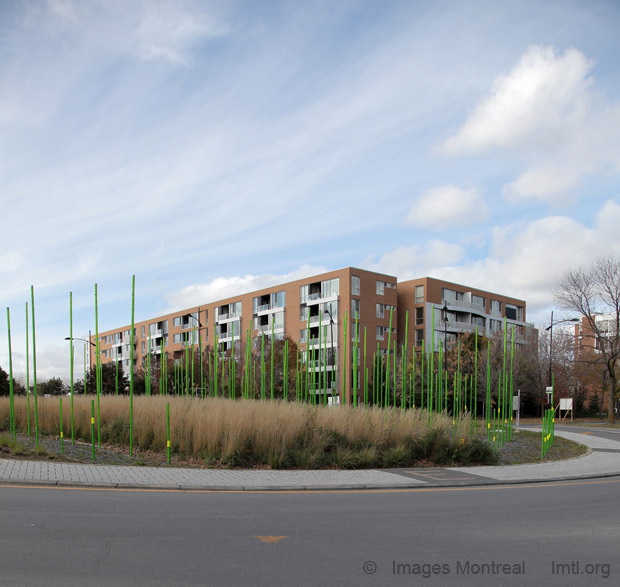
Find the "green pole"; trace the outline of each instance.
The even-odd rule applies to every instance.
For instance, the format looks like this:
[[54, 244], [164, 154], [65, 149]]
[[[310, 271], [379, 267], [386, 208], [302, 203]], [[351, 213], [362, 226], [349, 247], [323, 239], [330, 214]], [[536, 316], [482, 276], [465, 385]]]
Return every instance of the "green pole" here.
[[170, 443], [171, 438], [170, 433], [170, 406], [169, 402], [167, 402], [166, 407], [166, 412], [167, 446], [167, 461], [169, 465], [171, 461], [170, 456], [170, 449], [171, 441]]
[[62, 396], [60, 396], [59, 399], [59, 408], [60, 430], [60, 439], [61, 455], [64, 455], [64, 438], [63, 427], [62, 406]]
[[364, 343], [363, 358], [364, 380], [364, 406], [368, 406], [368, 370], [366, 365], [367, 353], [367, 329], [364, 325]]
[[288, 339], [286, 339], [284, 343], [284, 351], [283, 364], [284, 375], [283, 382], [283, 397], [284, 401], [288, 401], [288, 358], [289, 360], [288, 351]]
[[98, 331], [98, 301], [97, 286], [96, 282], [94, 287], [95, 295], [95, 313], [96, 347], [96, 381], [97, 403], [97, 427], [98, 447], [101, 448], [100, 427], [100, 405], [101, 385], [102, 383], [101, 378], [100, 355], [100, 345]]
[[512, 329], [511, 351], [510, 366], [510, 440], [512, 440], [514, 431], [513, 428], [513, 396], [514, 392], [513, 383], [513, 377], [514, 355], [514, 341], [515, 329], [513, 324]]
[[216, 326], [215, 336], [214, 359], [213, 374], [214, 372], [214, 396], [218, 398], [218, 343], [217, 328]]
[[357, 401], [358, 397], [357, 391], [358, 379], [357, 375], [358, 371], [358, 319], [357, 312], [356, 311], [354, 326], [355, 329], [354, 334], [354, 345], [352, 350], [353, 372], [353, 405], [357, 408]]
[[474, 435], [477, 430], [477, 411], [478, 389], [478, 326], [476, 326], [475, 333], [475, 352], [474, 379], [474, 415], [473, 413], [474, 421]]
[[265, 400], [265, 373], [264, 350], [264, 334], [261, 334], [261, 368], [260, 372], [261, 384], [261, 400]]
[[94, 399], [92, 399], [91, 402], [91, 436], [92, 458], [92, 462], [95, 462], [95, 429], [94, 406]]
[[28, 328], [29, 324], [28, 307], [28, 302], [25, 303], [26, 335], [26, 378], [27, 386], [26, 384], [27, 406], [27, 431], [29, 438], [31, 435], [30, 408], [30, 399], [29, 360], [29, 333]]
[[389, 405], [389, 387], [390, 363], [391, 341], [391, 336], [393, 313], [393, 306], [390, 310], [390, 315], [388, 331], [388, 339], [386, 361], [385, 390], [385, 395], [384, 404], [385, 406]]
[[71, 422], [71, 433], [72, 445], [76, 444], [75, 443], [74, 418], [74, 402], [73, 398], [74, 386], [74, 357], [72, 317], [72, 292], [70, 292], [70, 380]]
[[343, 368], [343, 377], [342, 400], [342, 406], [346, 405], [346, 401], [347, 391], [346, 387], [347, 377], [347, 371], [348, 369], [346, 357], [347, 343], [348, 334], [347, 325], [348, 313], [348, 309], [345, 309], [344, 321], [343, 352], [342, 362]]
[[31, 301], [32, 323], [32, 332], [33, 354], [33, 383], [34, 387], [33, 391], [34, 395], [35, 424], [36, 447], [39, 448], [39, 436], [38, 419], [37, 396], [36, 362], [36, 354], [35, 315], [34, 292], [34, 287], [31, 285]]
[[135, 296], [135, 274], [132, 277], [132, 296], [131, 319], [130, 344], [130, 456], [133, 456], [133, 382], [134, 378], [133, 374], [134, 368], [133, 369], [134, 330], [134, 318]]
[[16, 439], [16, 427], [14, 403], [14, 389], [12, 367], [11, 337], [10, 320], [10, 314], [8, 306], [7, 308], [7, 320], [8, 340], [9, 362], [9, 394], [10, 398], [9, 407], [9, 415], [10, 431], [13, 435], [14, 439]]
[[272, 315], [272, 322], [271, 345], [270, 368], [270, 387], [271, 401], [275, 400], [274, 399], [274, 344], [275, 326], [275, 322]]

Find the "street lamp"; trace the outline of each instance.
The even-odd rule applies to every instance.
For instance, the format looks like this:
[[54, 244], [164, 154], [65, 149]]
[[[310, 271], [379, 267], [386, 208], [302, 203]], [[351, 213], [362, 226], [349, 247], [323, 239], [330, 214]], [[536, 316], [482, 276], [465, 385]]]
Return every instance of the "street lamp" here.
[[[549, 358], [549, 387], [553, 387], [552, 380], [552, 375], [553, 343], [553, 327], [560, 324], [572, 322], [579, 322], [579, 318], [574, 318], [566, 319], [554, 322], [553, 317], [553, 311], [551, 311], [551, 321], [550, 326], [546, 327], [546, 331], [550, 331]], [[554, 397], [551, 397], [552, 402]], [[552, 405], [553, 408], [553, 402]]]
[[[447, 326], [449, 321], [448, 314], [447, 302], [442, 309], [442, 320], [444, 323], [444, 380], [443, 384], [446, 385], [447, 379]], [[446, 400], [446, 406], [447, 404], [447, 398]]]
[[[65, 337], [64, 341], [65, 340], [74, 341], [74, 340], [78, 340], [90, 345], [96, 348], [96, 344], [91, 341], [90, 338], [90, 330], [89, 332], [89, 340], [77, 337]], [[84, 390], [86, 393], [86, 376], [84, 372]], [[91, 358], [90, 347], [89, 349], [89, 369], [90, 367], [91, 362]]]
[[[201, 335], [201, 329], [203, 325], [197, 317], [190, 313], [184, 315], [184, 318], [191, 318], [195, 320], [198, 324], [199, 346], [200, 352], [199, 357], [200, 355], [200, 375], [201, 395], [205, 394], [204, 393], [203, 378], [203, 357]], [[199, 306], [197, 312], [200, 317], [200, 308]]]
[[330, 318], [330, 325], [331, 347], [331, 357], [332, 361], [333, 373], [334, 393], [332, 395], [333, 401], [337, 396], [337, 372], [334, 357], [334, 346], [333, 329], [334, 321], [330, 309], [326, 306], [325, 310], [328, 314]]

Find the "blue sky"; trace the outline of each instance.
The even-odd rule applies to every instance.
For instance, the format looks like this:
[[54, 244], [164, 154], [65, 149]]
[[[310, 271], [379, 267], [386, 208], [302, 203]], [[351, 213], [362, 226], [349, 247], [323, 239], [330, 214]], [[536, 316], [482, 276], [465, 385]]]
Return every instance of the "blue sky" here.
[[[94, 284], [98, 283], [100, 331], [131, 322], [131, 276], [136, 275], [136, 320], [330, 269], [354, 265], [406, 278], [431, 275], [526, 299], [529, 322], [544, 323], [553, 307], [552, 287], [565, 270], [608, 252], [620, 254], [620, 39], [620, 5], [615, 1], [570, 2], [350, 1], [277, 2], [0, 0], [0, 193], [3, 224], [0, 233], [0, 298], [11, 313], [14, 373], [25, 373], [25, 306], [35, 285], [38, 377], [68, 376], [69, 292], [73, 292], [74, 336], [85, 336], [94, 325]], [[0, 365], [8, 369], [7, 336], [0, 339]]]

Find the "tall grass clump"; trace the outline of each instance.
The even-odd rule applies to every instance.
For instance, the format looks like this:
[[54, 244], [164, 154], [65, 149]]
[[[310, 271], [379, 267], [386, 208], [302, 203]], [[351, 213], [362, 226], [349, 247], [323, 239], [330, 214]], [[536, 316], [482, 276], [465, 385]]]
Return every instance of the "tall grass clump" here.
[[[170, 402], [172, 449], [181, 456], [192, 457], [223, 466], [268, 466], [274, 468], [351, 468], [411, 466], [422, 460], [438, 464], [461, 463], [488, 463], [493, 461], [493, 450], [470, 433], [471, 427], [465, 422], [460, 428], [461, 434], [454, 436], [452, 419], [442, 414], [429, 414], [426, 410], [370, 407], [333, 407], [274, 401], [248, 401], [219, 398], [195, 399], [189, 397], [139, 396], [134, 398], [133, 442], [138, 449], [161, 451], [166, 449], [166, 403]], [[106, 395], [101, 397], [100, 408], [102, 442], [130, 446], [129, 397]], [[56, 398], [40, 398], [39, 425], [43, 434], [59, 434], [59, 406]], [[90, 442], [90, 396], [74, 396], [75, 437]], [[27, 406], [25, 397], [16, 397], [14, 404], [17, 430], [27, 430]], [[8, 398], [0, 398], [0, 422], [6, 429], [10, 407]], [[69, 414], [63, 412], [64, 426], [70, 425]]]

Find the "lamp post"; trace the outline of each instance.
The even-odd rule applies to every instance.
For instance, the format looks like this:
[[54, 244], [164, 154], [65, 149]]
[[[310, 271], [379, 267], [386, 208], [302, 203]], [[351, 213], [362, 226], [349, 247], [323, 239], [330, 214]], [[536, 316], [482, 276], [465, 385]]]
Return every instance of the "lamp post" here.
[[[96, 348], [96, 344], [91, 341], [90, 340], [90, 330], [89, 333], [89, 340], [83, 339], [84, 338], [72, 337], [65, 337], [64, 341], [65, 340], [73, 341], [78, 340], [90, 345]], [[91, 352], [89, 347], [89, 367], [90, 369], [91, 361]], [[86, 392], [86, 379], [84, 382], [84, 387]]]
[[326, 307], [326, 311], [330, 318], [330, 326], [331, 348], [331, 355], [333, 371], [333, 375], [334, 391], [332, 395], [332, 402], [337, 396], [337, 382], [338, 378], [337, 375], [337, 371], [334, 359], [334, 348], [333, 329], [334, 321], [329, 307]]
[[183, 317], [187, 318], [191, 318], [195, 320], [198, 325], [199, 344], [200, 354], [199, 353], [200, 359], [200, 377], [201, 393], [201, 397], [204, 393], [203, 378], [203, 357], [201, 337], [201, 332], [202, 324], [199, 319], [200, 313], [200, 307], [199, 306], [197, 312], [198, 318], [190, 313], [187, 314]]
[[[553, 315], [553, 311], [551, 311], [551, 321], [550, 325], [545, 330], [550, 332], [549, 357], [549, 374], [548, 383], [549, 387], [553, 387], [552, 376], [553, 347], [553, 327], [560, 324], [572, 322], [579, 322], [579, 318], [574, 318], [566, 319], [554, 322]], [[551, 399], [553, 402], [553, 395]]]
[[[444, 385], [446, 385], [447, 379], [447, 326], [449, 321], [448, 314], [447, 302], [442, 309], [442, 320], [444, 323]], [[447, 398], [446, 400], [446, 407], [447, 405]]]

